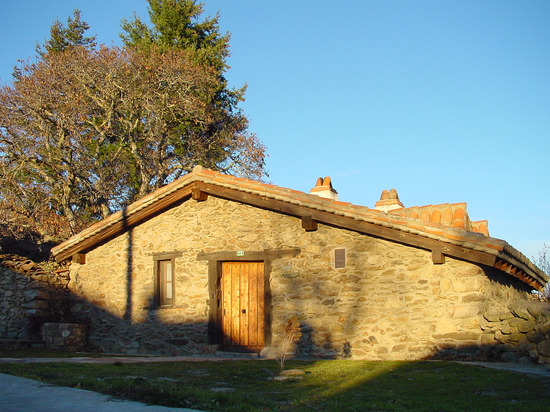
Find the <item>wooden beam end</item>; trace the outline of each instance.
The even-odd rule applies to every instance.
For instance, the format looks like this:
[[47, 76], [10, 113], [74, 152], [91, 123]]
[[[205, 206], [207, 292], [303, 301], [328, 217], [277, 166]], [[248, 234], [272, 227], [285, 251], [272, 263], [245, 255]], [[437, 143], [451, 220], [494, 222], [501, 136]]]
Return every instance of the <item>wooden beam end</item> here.
[[444, 264], [445, 262], [445, 256], [440, 249], [436, 249], [432, 250], [432, 260], [433, 264]]
[[302, 224], [302, 228], [306, 231], [316, 231], [318, 228], [318, 223], [310, 216], [303, 216], [301, 219]]
[[72, 262], [80, 264], [85, 264], [86, 262], [86, 254], [82, 253], [76, 253], [72, 255]]
[[199, 202], [206, 201], [208, 198], [208, 194], [197, 187], [196, 187], [191, 190], [192, 199]]

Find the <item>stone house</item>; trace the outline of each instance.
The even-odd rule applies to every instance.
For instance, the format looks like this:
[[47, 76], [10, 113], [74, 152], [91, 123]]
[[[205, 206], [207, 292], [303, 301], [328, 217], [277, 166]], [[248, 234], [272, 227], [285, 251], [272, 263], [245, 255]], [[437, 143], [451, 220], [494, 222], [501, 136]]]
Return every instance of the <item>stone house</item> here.
[[188, 174], [92, 226], [52, 250], [57, 261], [71, 260], [69, 288], [73, 299], [71, 313], [77, 321], [88, 324], [88, 343], [99, 350], [122, 353], [198, 354], [216, 350], [256, 351], [271, 357], [281, 342], [284, 321], [297, 314], [303, 331], [296, 349], [301, 356], [350, 357], [356, 359], [422, 359], [446, 351], [477, 351], [484, 346], [482, 314], [506, 309], [512, 302], [523, 299], [532, 289], [541, 289], [548, 278], [524, 256], [506, 242], [489, 236], [486, 221], [471, 222], [464, 203], [405, 208], [394, 191], [384, 191], [373, 209], [340, 202], [329, 178], [319, 179], [309, 194], [268, 184], [229, 176], [198, 166]]

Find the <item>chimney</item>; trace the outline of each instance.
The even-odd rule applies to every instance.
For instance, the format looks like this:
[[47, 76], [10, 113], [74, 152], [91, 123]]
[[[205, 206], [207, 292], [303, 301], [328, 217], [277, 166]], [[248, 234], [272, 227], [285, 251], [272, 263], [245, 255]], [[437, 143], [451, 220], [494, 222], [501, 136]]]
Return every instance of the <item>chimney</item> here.
[[375, 205], [375, 210], [380, 210], [386, 212], [393, 210], [404, 208], [404, 205], [400, 201], [396, 189], [392, 189], [388, 192], [387, 190], [383, 190], [379, 201]]
[[332, 186], [330, 177], [323, 178], [319, 177], [316, 182], [316, 186], [310, 190], [310, 194], [318, 195], [317, 196], [334, 200], [338, 200], [338, 194], [336, 190]]

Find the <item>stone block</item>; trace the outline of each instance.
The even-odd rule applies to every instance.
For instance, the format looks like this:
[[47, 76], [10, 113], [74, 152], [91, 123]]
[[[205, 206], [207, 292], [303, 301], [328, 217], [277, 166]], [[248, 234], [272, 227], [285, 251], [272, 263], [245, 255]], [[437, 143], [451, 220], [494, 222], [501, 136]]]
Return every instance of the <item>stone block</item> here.
[[514, 317], [514, 315], [510, 312], [502, 312], [504, 313], [500, 313], [499, 318], [502, 321], [504, 321], [515, 318]]
[[493, 345], [497, 342], [495, 338], [495, 335], [490, 333], [485, 333], [481, 335], [480, 341], [481, 345]]
[[525, 336], [524, 336], [519, 340], [518, 345], [518, 346], [522, 352], [528, 352], [536, 348], [536, 344], [533, 343], [527, 340]]
[[538, 334], [546, 336], [546, 335], [550, 334], [550, 323], [546, 324], [541, 324], [537, 325], [535, 330], [536, 330]]
[[461, 301], [464, 303], [479, 302], [485, 299], [485, 295], [481, 293], [479, 293], [475, 292], [477, 293], [473, 293], [466, 295], [462, 296], [462, 297]]
[[381, 346], [381, 347], [376, 348], [375, 352], [380, 355], [382, 354], [386, 354], [388, 353], [388, 349], [385, 347]]
[[506, 338], [507, 335], [503, 335], [501, 331], [499, 330], [497, 330], [494, 335], [496, 341], [497, 341], [501, 343], [505, 343], [507, 341]]
[[403, 352], [405, 349], [406, 347], [404, 346], [406, 345], [400, 344], [392, 347], [391, 352]]
[[439, 342], [436, 346], [439, 351], [443, 351], [456, 350], [458, 346], [455, 342]]
[[518, 331], [522, 333], [527, 333], [535, 329], [535, 324], [534, 320], [522, 320], [524, 321], [518, 323], [517, 326]]
[[524, 320], [530, 320], [534, 318], [532, 314], [530, 313], [528, 309], [529, 305], [530, 302], [525, 302], [521, 301], [519, 302], [515, 302], [512, 304], [508, 306], [508, 308], [512, 314], [513, 314], [518, 318], [520, 318]]
[[526, 306], [527, 309], [532, 316], [536, 319], [542, 318], [540, 317], [546, 318], [550, 317], [550, 303], [542, 302], [529, 302]]
[[450, 318], [446, 317], [441, 317], [443, 318], [438, 319], [435, 326], [435, 330], [437, 334], [443, 334], [455, 332], [457, 328], [455, 324]]
[[537, 345], [537, 352], [541, 355], [546, 357], [550, 357], [550, 339], [549, 339], [541, 341]]
[[501, 360], [505, 362], [514, 362], [514, 363], [518, 362], [521, 357], [522, 357], [520, 353], [518, 352], [503, 352], [500, 356]]
[[23, 294], [25, 300], [29, 301], [37, 299], [49, 299], [50, 295], [48, 291], [42, 288], [33, 288], [35, 289], [30, 289], [26, 290]]
[[477, 334], [473, 332], [465, 331], [456, 331], [454, 332], [446, 333], [444, 334], [434, 335], [434, 338], [439, 339], [447, 339], [459, 341], [468, 341], [477, 340], [480, 336], [480, 334]]
[[470, 305], [468, 305], [456, 306], [453, 311], [453, 318], [467, 318], [477, 316], [480, 312], [480, 310], [478, 306], [474, 304]]
[[526, 335], [519, 333], [513, 333], [507, 336], [508, 342], [514, 343], [518, 343]]
[[523, 364], [534, 364], [534, 360], [529, 356], [523, 356], [519, 358], [518, 363]]
[[481, 329], [485, 331], [490, 330], [494, 327], [495, 323], [496, 322], [490, 322], [483, 316], [481, 316], [479, 320], [480, 326]]
[[457, 279], [459, 278], [452, 280], [452, 287], [451, 285], [452, 290], [459, 293], [474, 292], [478, 291], [479, 289], [479, 282], [476, 278], [475, 280], [471, 279]]
[[512, 333], [512, 329], [509, 323], [505, 322], [503, 323], [502, 323], [500, 328], [500, 332], [505, 335], [508, 335]]
[[536, 344], [544, 340], [545, 338], [545, 336], [535, 331], [531, 331], [526, 334], [526, 337], [528, 341]]

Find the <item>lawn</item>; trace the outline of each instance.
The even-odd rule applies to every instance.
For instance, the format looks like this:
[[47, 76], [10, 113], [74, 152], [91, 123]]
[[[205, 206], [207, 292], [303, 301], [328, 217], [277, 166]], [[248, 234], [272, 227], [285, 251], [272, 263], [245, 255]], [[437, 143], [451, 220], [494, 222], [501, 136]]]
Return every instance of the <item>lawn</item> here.
[[66, 386], [91, 390], [151, 404], [199, 409], [209, 411], [384, 411], [523, 411], [541, 411], [550, 409], [550, 380], [540, 377], [447, 362], [385, 362], [334, 360], [310, 361], [288, 361], [285, 369], [298, 369], [306, 373], [283, 381], [274, 380], [279, 374], [279, 368], [275, 361], [263, 360], [239, 360], [241, 361], [169, 362], [123, 364], [119, 362], [107, 364], [22, 364], [10, 363], [0, 364], [0, 373], [6, 373]]

